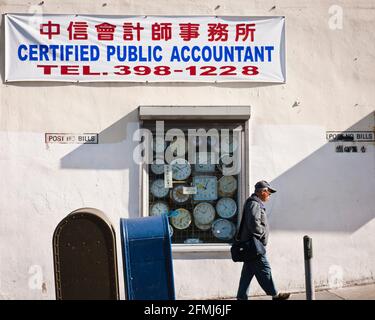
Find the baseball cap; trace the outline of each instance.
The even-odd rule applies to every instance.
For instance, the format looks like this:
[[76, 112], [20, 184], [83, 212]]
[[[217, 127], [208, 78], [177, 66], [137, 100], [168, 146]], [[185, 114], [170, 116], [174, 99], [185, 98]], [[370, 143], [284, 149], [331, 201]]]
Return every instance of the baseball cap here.
[[268, 188], [268, 189], [271, 193], [275, 193], [277, 190], [271, 187], [269, 183], [267, 181], [263, 180], [258, 182], [255, 184], [255, 190], [259, 189]]

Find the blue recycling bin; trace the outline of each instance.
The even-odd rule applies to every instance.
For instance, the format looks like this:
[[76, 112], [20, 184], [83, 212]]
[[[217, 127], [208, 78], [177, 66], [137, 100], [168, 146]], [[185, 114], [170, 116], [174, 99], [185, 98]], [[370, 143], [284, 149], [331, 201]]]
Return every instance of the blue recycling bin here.
[[167, 216], [155, 216], [151, 217], [128, 219], [120, 219], [123, 260], [126, 299], [130, 300], [175, 300], [175, 294], [173, 272], [171, 245], [168, 220]]

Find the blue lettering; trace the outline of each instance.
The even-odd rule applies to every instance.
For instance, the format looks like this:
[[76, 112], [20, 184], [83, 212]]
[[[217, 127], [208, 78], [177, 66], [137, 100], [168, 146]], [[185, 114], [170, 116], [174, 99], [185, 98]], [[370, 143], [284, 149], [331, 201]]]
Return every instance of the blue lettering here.
[[68, 45], [65, 47], [66, 51], [66, 58], [65, 56], [66, 61], [70, 61], [70, 56], [73, 55], [73, 45]]
[[240, 62], [242, 61], [241, 54], [244, 49], [244, 47], [239, 46], [235, 46], [235, 49], [238, 53], [238, 61]]
[[[27, 52], [27, 46], [23, 44], [19, 46], [18, 51], [18, 56], [19, 60], [24, 61], [26, 61], [28, 59]], [[26, 51], [26, 52], [23, 56], [22, 51], [22, 50]]]
[[76, 61], [80, 61], [80, 51], [81, 47], [80, 46], [76, 46], [74, 47], [75, 51], [75, 59]]
[[255, 61], [257, 62], [259, 60], [263, 62], [264, 60], [264, 47], [262, 46], [260, 47], [256, 46], [255, 49]]
[[224, 50], [225, 62], [228, 62], [228, 60], [231, 62], [233, 62], [234, 58], [234, 47], [230, 46], [232, 47], [224, 47]]
[[89, 47], [87, 45], [83, 45], [81, 46], [80, 55], [80, 61], [89, 61], [89, 49], [88, 51]]
[[137, 48], [134, 46], [129, 46], [129, 62], [132, 62], [137, 61]]
[[[199, 53], [201, 49], [199, 48], [201, 47], [195, 46], [194, 46], [191, 51], [192, 55], [192, 59], [195, 63], [196, 62], [200, 61], [200, 58]], [[196, 57], [196, 53], [198, 50], [198, 54]]]
[[42, 60], [49, 61], [48, 52], [48, 46], [46, 45], [40, 45], [39, 52], [39, 61], [44, 61]]
[[213, 57], [215, 61], [222, 61], [223, 57], [223, 47], [221, 46], [217, 46], [213, 47]]
[[142, 62], [146, 62], [147, 60], [147, 58], [145, 57], [143, 57], [143, 47], [141, 46], [139, 46], [139, 61]]
[[178, 48], [177, 46], [173, 46], [170, 60], [172, 62], [176, 60], [176, 61], [180, 62], [180, 58]]
[[155, 46], [153, 50], [153, 58], [156, 62], [160, 62], [162, 59], [163, 58], [161, 54], [157, 56], [157, 51], [161, 52], [162, 50], [163, 49], [159, 46]]
[[62, 45], [60, 45], [60, 50], [59, 48], [60, 54], [60, 61], [64, 61], [64, 49], [63, 51], [64, 46]]
[[190, 54], [190, 48], [187, 46], [183, 46], [181, 49], [181, 53], [182, 59], [184, 62], [188, 62], [190, 59], [189, 52]]
[[98, 46], [92, 46], [91, 45], [90, 50], [91, 61], [98, 61], [100, 57], [100, 51]]
[[251, 47], [246, 47], [244, 58], [244, 62], [251, 61], [251, 62], [255, 61], [253, 59], [252, 50], [251, 52]]
[[210, 47], [206, 46], [205, 45], [202, 49], [202, 55], [203, 61], [207, 62], [211, 61], [212, 57], [212, 52]]
[[29, 48], [29, 61], [38, 61], [38, 45], [30, 45]]
[[58, 45], [50, 45], [50, 49], [52, 52], [52, 61], [56, 61], [57, 57], [57, 53], [56, 52], [58, 48]]
[[112, 45], [108, 46], [107, 47], [107, 60], [108, 62], [111, 61], [111, 57], [114, 55], [115, 55], [116, 50], [115, 46], [110, 46]]
[[271, 60], [272, 62], [271, 51], [274, 50], [274, 46], [266, 46], [265, 49], [267, 51], [268, 55], [268, 59], [269, 63]]

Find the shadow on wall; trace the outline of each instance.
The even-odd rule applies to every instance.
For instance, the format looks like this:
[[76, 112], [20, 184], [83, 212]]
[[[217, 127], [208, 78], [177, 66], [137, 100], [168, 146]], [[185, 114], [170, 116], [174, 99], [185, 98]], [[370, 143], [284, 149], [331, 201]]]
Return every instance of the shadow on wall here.
[[[339, 141], [329, 142], [305, 158], [272, 181], [273, 185], [278, 189], [270, 204], [270, 223], [273, 230], [326, 231], [353, 232], [370, 221], [375, 217], [375, 199], [374, 195], [375, 185], [375, 169], [374, 142], [362, 142]], [[98, 145], [84, 144], [62, 158], [61, 163], [61, 169], [121, 170], [129, 169], [129, 180], [138, 184], [139, 176], [138, 166], [133, 159], [133, 151], [137, 144], [132, 138], [134, 131], [139, 127], [138, 110], [136, 109], [100, 133]], [[345, 131], [374, 131], [375, 119], [375, 111], [370, 114]], [[357, 147], [357, 152], [337, 152], [336, 148], [342, 147]], [[129, 199], [138, 199], [138, 188], [129, 188]], [[285, 148], [286, 152], [292, 151], [289, 143]], [[133, 208], [129, 208], [129, 212], [134, 212]], [[363, 145], [366, 150], [362, 152]]]
[[132, 169], [130, 171], [136, 171], [138, 166], [133, 160], [133, 149], [137, 146], [137, 142], [133, 142], [133, 133], [139, 128], [138, 113], [137, 108], [101, 132], [99, 134], [99, 144], [84, 144], [65, 156], [61, 160], [61, 169], [84, 169], [107, 170]]
[[[99, 144], [83, 144], [63, 157], [60, 161], [60, 167], [63, 169], [116, 170], [128, 170], [129, 181], [134, 183], [139, 181], [139, 169], [138, 164], [133, 161], [133, 151], [138, 143], [133, 141], [133, 133], [139, 128], [138, 114], [138, 110], [134, 110], [103, 131], [99, 133]], [[131, 216], [135, 215], [138, 211], [137, 207], [138, 201], [129, 201], [128, 211]], [[138, 199], [138, 188], [129, 187], [129, 199]]]
[[[328, 142], [322, 147], [272, 181], [278, 192], [271, 203], [270, 220], [272, 230], [300, 230], [345, 232], [352, 233], [370, 221], [375, 217], [375, 154], [374, 150], [375, 142], [342, 141]], [[356, 131], [375, 131], [375, 111], [370, 114], [343, 132]], [[357, 147], [357, 152], [353, 152], [353, 147]]]

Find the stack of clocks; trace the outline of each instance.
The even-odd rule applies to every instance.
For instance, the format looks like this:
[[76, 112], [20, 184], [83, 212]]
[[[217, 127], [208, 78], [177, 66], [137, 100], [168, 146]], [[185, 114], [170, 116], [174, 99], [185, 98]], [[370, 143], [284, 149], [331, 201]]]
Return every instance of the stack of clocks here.
[[[206, 238], [210, 229], [213, 236], [222, 241], [227, 241], [232, 239], [236, 231], [236, 226], [231, 220], [237, 214], [237, 202], [234, 200], [238, 186], [236, 177], [231, 175], [224, 175], [223, 168], [230, 165], [232, 159], [229, 154], [222, 155], [218, 164], [212, 164], [211, 153], [207, 152], [203, 157], [202, 153], [197, 153], [198, 157], [202, 157], [204, 161], [198, 159], [197, 163], [193, 166], [184, 158], [175, 159], [171, 162], [172, 180], [174, 185], [173, 188], [166, 188], [164, 179], [158, 176], [164, 175], [165, 165], [156, 163], [151, 164], [150, 168], [156, 179], [151, 183], [150, 191], [156, 201], [153, 202], [150, 207], [150, 215], [168, 215], [170, 219], [171, 236], [173, 233], [173, 227], [177, 230], [185, 230], [192, 227], [194, 228], [185, 235], [179, 234], [179, 237], [191, 236], [190, 232], [197, 236], [199, 231], [203, 232], [202, 235]], [[210, 138], [207, 141], [212, 150], [220, 150], [219, 140]], [[232, 143], [228, 143], [229, 153], [238, 146]], [[194, 192], [186, 192], [185, 188], [194, 187]], [[156, 143], [153, 150], [161, 150]], [[196, 146], [198, 146], [198, 139], [197, 138]]]

